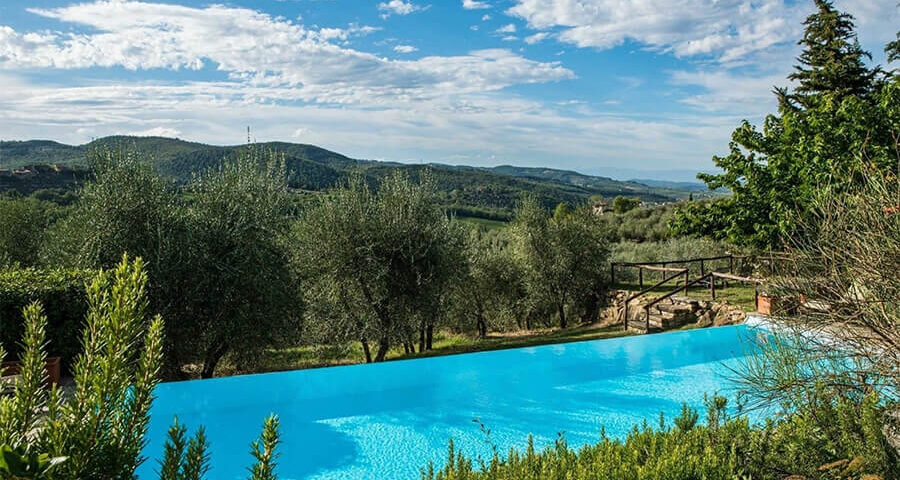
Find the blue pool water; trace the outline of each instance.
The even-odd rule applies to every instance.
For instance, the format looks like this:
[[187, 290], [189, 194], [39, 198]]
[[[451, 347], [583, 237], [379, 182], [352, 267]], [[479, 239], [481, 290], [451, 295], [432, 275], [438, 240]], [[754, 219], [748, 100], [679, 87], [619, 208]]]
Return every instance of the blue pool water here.
[[264, 418], [271, 413], [279, 415], [283, 432], [279, 470], [281, 479], [415, 479], [430, 460], [442, 466], [450, 437], [466, 454], [490, 457], [491, 447], [475, 418], [490, 430], [489, 440], [504, 453], [510, 446], [524, 447], [530, 432], [539, 446], [552, 443], [562, 431], [572, 446], [598, 441], [602, 426], [611, 436], [624, 436], [631, 426], [646, 419], [655, 426], [662, 411], [669, 420], [679, 413], [683, 402], [701, 409], [703, 393], [729, 393], [728, 364], [738, 363], [748, 350], [747, 336], [756, 333], [747, 326], [734, 326], [424, 359], [163, 384], [158, 387], [145, 454], [149, 459], [138, 472], [141, 480], [155, 479], [167, 427], [175, 416], [190, 429], [204, 425], [211, 444], [213, 468], [207, 477], [212, 480], [229, 480], [247, 477], [249, 443], [258, 436]]

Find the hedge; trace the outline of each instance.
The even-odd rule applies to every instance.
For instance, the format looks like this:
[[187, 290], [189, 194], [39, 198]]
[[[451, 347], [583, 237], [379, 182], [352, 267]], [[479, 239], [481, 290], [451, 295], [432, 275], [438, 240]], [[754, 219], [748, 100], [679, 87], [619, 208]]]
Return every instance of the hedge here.
[[47, 332], [48, 344], [47, 351], [49, 355], [62, 357], [63, 370], [67, 369], [75, 355], [80, 351], [80, 342], [82, 327], [87, 310], [85, 283], [95, 275], [95, 271], [85, 270], [18, 268], [0, 268], [0, 342], [7, 351], [7, 360], [14, 360], [18, 358], [21, 348], [20, 342], [24, 328], [22, 311], [30, 302], [38, 301], [42, 304], [48, 320]]

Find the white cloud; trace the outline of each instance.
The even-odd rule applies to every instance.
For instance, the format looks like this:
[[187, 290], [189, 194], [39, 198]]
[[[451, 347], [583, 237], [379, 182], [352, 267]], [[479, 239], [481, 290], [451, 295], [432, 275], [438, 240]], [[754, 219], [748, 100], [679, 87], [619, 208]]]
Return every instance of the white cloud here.
[[[723, 152], [723, 141], [740, 119], [657, 115], [645, 119], [586, 111], [571, 117], [538, 102], [492, 93], [448, 100], [438, 99], [363, 109], [248, 101], [248, 97], [268, 95], [261, 86], [258, 92], [226, 82], [215, 84], [201, 82], [177, 86], [149, 85], [106, 85], [86, 87], [32, 87], [26, 95], [0, 98], [0, 118], [6, 138], [51, 138], [70, 143], [80, 143], [95, 137], [116, 133], [146, 131], [161, 125], [181, 131], [180, 137], [215, 144], [243, 143], [246, 125], [251, 125], [258, 141], [298, 139], [359, 158], [380, 158], [401, 161], [447, 162], [480, 165], [509, 163], [537, 166], [549, 164], [547, 158], [566, 158], [565, 168], [596, 171], [625, 159], [646, 168], [665, 167], [676, 162], [685, 168], [707, 168], [710, 155]], [[572, 105], [559, 107], [565, 109], [580, 108]]]
[[[678, 57], [708, 56], [727, 64], [753, 62], [764, 65], [771, 57], [773, 48], [778, 48], [781, 58], [788, 58], [794, 43], [802, 36], [803, 20], [814, 8], [813, 2], [777, 0], [515, 0], [515, 4], [507, 10], [508, 14], [526, 20], [530, 27], [537, 29], [561, 28], [558, 39], [582, 47], [609, 49], [633, 41], [651, 50], [673, 54]], [[900, 7], [895, 0], [838, 0], [835, 7], [855, 15], [862, 42], [878, 56], [884, 44], [894, 36], [900, 22]]]
[[539, 43], [549, 37], [551, 35], [547, 32], [538, 32], [538, 33], [528, 36], [523, 40], [528, 44], [534, 44]]
[[313, 29], [251, 10], [217, 5], [201, 8], [127, 1], [102, 1], [33, 12], [43, 16], [88, 27], [91, 33], [21, 32], [0, 25], [0, 67], [8, 69], [23, 68], [50, 68], [63, 69], [118, 66], [130, 69], [199, 69], [209, 66], [223, 72], [240, 87], [259, 87], [247, 100], [294, 101], [312, 101], [344, 104], [404, 101], [497, 90], [519, 83], [536, 83], [572, 78], [574, 74], [557, 63], [535, 62], [506, 50], [481, 50], [458, 56], [431, 56], [412, 61], [392, 60], [336, 45], [330, 42], [371, 31], [371, 27], [352, 26], [347, 29]]
[[418, 51], [418, 48], [415, 47], [410, 45], [398, 45], [393, 48], [394, 52], [403, 53], [412, 53]]
[[517, 30], [516, 25], [511, 23], [501, 27], [496, 30], [497, 33], [515, 33]]
[[[214, 143], [241, 143], [249, 123], [259, 141], [298, 138], [358, 157], [479, 164], [508, 163], [546, 165], [561, 157], [566, 168], [597, 170], [625, 159], [650, 169], [677, 163], [685, 168], [708, 168], [710, 155], [727, 150], [727, 137], [742, 118], [773, 111], [772, 86], [785, 84], [805, 10], [771, 0], [618, 0], [623, 10], [634, 13], [637, 5], [672, 15], [671, 19], [622, 15], [600, 11], [601, 0], [516, 0], [513, 9], [529, 4], [546, 7], [546, 11], [516, 14], [538, 30], [525, 41], [556, 40], [601, 49], [598, 37], [638, 43], [642, 48], [705, 60], [685, 63], [675, 72], [664, 72], [677, 113], [658, 112], [642, 116], [630, 108], [628, 94], [614, 100], [595, 99], [586, 104], [533, 101], [503, 89], [514, 85], [574, 79], [575, 74], [559, 63], [535, 61], [506, 49], [480, 50], [453, 56], [427, 56], [416, 59], [390, 59], [348, 47], [347, 41], [372, 32], [374, 27], [351, 25], [341, 28], [320, 28], [242, 8], [218, 4], [197, 8], [168, 4], [113, 0], [31, 11], [63, 23], [57, 30], [20, 31], [0, 24], [0, 120], [7, 138], [47, 137], [75, 143], [114, 133], [176, 132], [183, 138]], [[876, 54], [872, 38], [892, 39], [898, 24], [893, 0], [837, 0], [837, 8], [848, 8], [857, 15], [861, 41]], [[217, 81], [185, 81], [174, 75], [140, 74], [141, 81], [84, 71], [60, 84], [49, 84], [60, 75], [33, 75], [55, 69], [122, 67], [135, 70], [209, 69], [221, 72]], [[640, 79], [620, 77], [624, 87], [639, 85]], [[567, 18], [566, 9], [588, 9]], [[745, 68], [750, 57], [756, 68]], [[596, 36], [605, 28], [609, 37]], [[762, 33], [776, 31], [774, 39]]]
[[318, 30], [318, 34], [322, 40], [328, 41], [333, 40], [347, 40], [352, 37], [368, 35], [382, 29], [378, 27], [366, 26], [361, 26], [357, 24], [351, 24], [346, 28], [329, 28], [323, 27]]
[[492, 16], [489, 14], [484, 14], [481, 18], [482, 21], [487, 21], [492, 19]]
[[462, 5], [464, 9], [472, 10], [477, 9], [488, 9], [492, 6], [486, 2], [478, 0], [462, 0]]
[[427, 9], [427, 6], [423, 7], [414, 3], [402, 0], [391, 0], [388, 2], [382, 2], [378, 4], [378, 10], [382, 12], [382, 18], [386, 18], [393, 14], [400, 15], [406, 15]]
[[511, 15], [525, 19], [531, 27], [538, 29], [561, 27], [558, 39], [582, 47], [605, 49], [612, 48], [631, 40], [657, 51], [670, 52], [677, 56], [710, 55], [722, 61], [733, 61], [782, 43], [796, 41], [801, 28], [802, 10], [781, 0], [760, 0], [752, 2], [745, 0], [579, 0], [516, 0], [516, 4], [506, 11]]
[[158, 126], [145, 130], [126, 132], [123, 134], [128, 135], [142, 137], [178, 137], [182, 134], [178, 129], [167, 127]]
[[702, 92], [686, 96], [681, 101], [699, 109], [713, 112], [739, 114], [749, 117], [760, 118], [777, 107], [777, 101], [772, 89], [777, 86], [789, 86], [786, 78], [788, 71], [759, 76], [751, 75], [742, 75], [720, 70], [714, 71], [676, 71], [671, 74], [670, 83], [679, 86], [701, 87]]

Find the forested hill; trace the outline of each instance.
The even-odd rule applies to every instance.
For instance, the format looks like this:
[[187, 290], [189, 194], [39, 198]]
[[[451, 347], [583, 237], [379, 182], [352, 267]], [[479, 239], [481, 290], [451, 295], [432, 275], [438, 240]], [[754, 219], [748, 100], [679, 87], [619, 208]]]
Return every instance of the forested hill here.
[[[312, 145], [277, 142], [256, 144], [284, 154], [291, 187], [306, 190], [320, 190], [333, 186], [355, 170], [374, 180], [398, 168], [414, 174], [430, 168], [436, 179], [443, 204], [461, 213], [489, 217], [502, 217], [507, 215], [524, 192], [535, 193], [548, 207], [562, 202], [578, 204], [600, 196], [610, 199], [618, 195], [637, 196], [646, 201], [663, 202], [687, 198], [690, 190], [619, 181], [567, 171], [544, 168], [527, 168], [507, 166], [485, 168], [438, 165], [405, 164], [355, 159]], [[116, 136], [99, 139], [84, 145], [74, 146], [43, 140], [0, 142], [0, 169], [13, 169], [29, 166], [50, 164], [77, 168], [84, 165], [85, 153], [96, 147], [122, 145], [143, 152], [159, 172], [179, 182], [187, 181], [195, 173], [219, 164], [244, 145], [228, 146], [215, 146], [169, 138]], [[11, 172], [0, 172], [0, 188], [27, 190], [30, 183], [27, 178], [10, 181]], [[55, 170], [39, 169], [32, 175], [45, 177], [54, 174]], [[53, 183], [52, 178], [35, 179], [42, 189]], [[60, 187], [72, 185], [69, 181]]]

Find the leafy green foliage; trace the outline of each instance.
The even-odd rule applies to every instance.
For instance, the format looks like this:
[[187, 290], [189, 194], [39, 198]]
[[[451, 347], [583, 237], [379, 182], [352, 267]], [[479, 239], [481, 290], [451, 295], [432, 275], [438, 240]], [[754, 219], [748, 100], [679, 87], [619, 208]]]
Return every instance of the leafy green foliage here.
[[805, 214], [818, 190], [825, 187], [844, 188], [858, 179], [863, 164], [870, 164], [883, 171], [895, 171], [897, 164], [894, 155], [900, 124], [900, 87], [895, 80], [876, 81], [876, 72], [868, 70], [864, 64], [865, 54], [856, 42], [850, 17], [835, 11], [829, 1], [817, 0], [818, 11], [807, 19], [800, 64], [792, 77], [800, 82], [795, 92], [779, 90], [779, 114], [768, 116], [761, 130], [745, 122], [733, 133], [729, 155], [713, 159], [725, 173], [697, 175], [712, 189], [727, 187], [734, 195], [719, 202], [688, 205], [679, 211], [677, 220], [673, 225], [675, 234], [697, 234], [763, 248], [780, 248], [796, 223], [791, 215], [795, 210]]
[[176, 418], [168, 432], [168, 437], [164, 447], [163, 458], [160, 462], [159, 480], [201, 480], [209, 470], [209, 445], [202, 427], [198, 429], [194, 436], [189, 439], [186, 436], [187, 428], [179, 424]]
[[671, 204], [665, 205], [649, 206], [630, 209], [623, 214], [607, 213], [601, 216], [601, 222], [605, 224], [604, 228], [611, 242], [653, 242], [670, 238], [669, 223], [673, 220], [675, 206]]
[[522, 319], [527, 316], [529, 305], [528, 293], [524, 280], [524, 272], [509, 248], [505, 233], [497, 234], [484, 233], [474, 228], [470, 233], [466, 245], [466, 262], [463, 274], [457, 277], [452, 284], [445, 301], [447, 305], [446, 314], [449, 318], [450, 326], [461, 331], [470, 331], [474, 328], [482, 338], [486, 336], [489, 330], [500, 331], [523, 327]]
[[180, 375], [184, 363], [203, 363], [202, 377], [212, 376], [220, 360], [231, 352], [241, 361], [250, 361], [256, 352], [298, 332], [297, 297], [287, 247], [282, 243], [288, 227], [289, 198], [280, 157], [253, 148], [241, 151], [236, 159], [196, 177], [188, 186], [189, 198], [179, 195], [172, 185], [155, 173], [143, 156], [129, 150], [96, 150], [90, 157], [95, 179], [85, 185], [71, 214], [53, 226], [44, 256], [47, 263], [107, 269], [125, 252], [146, 258], [148, 271], [154, 280], [148, 291], [152, 308], [170, 320], [166, 344], [167, 373], [171, 376]]
[[250, 454], [256, 459], [256, 463], [250, 469], [251, 475], [249, 480], [276, 480], [277, 477], [275, 473], [276, 461], [280, 454], [276, 450], [280, 443], [279, 436], [279, 421], [277, 416], [271, 415], [265, 420], [262, 433], [259, 439], [251, 444]]
[[885, 51], [888, 55], [888, 61], [892, 62], [900, 60], [900, 33], [897, 34], [897, 40], [891, 42], [886, 46]]
[[609, 249], [602, 223], [597, 215], [588, 209], [580, 209], [563, 218], [553, 220], [533, 197], [526, 197], [517, 208], [512, 226], [512, 241], [518, 260], [522, 263], [526, 276], [526, 285], [532, 298], [556, 311], [561, 329], [568, 327], [567, 309], [582, 309], [583, 319], [590, 319], [596, 314], [597, 304], [607, 286], [608, 258]]
[[627, 212], [640, 206], [641, 201], [640, 198], [632, 198], [621, 196], [616, 196], [613, 200], [612, 205], [613, 211], [618, 214], [623, 214]]
[[352, 178], [346, 186], [331, 190], [316, 206], [304, 212], [296, 226], [297, 263], [304, 273], [304, 290], [309, 292], [311, 328], [322, 328], [331, 337], [363, 342], [368, 357], [368, 340], [379, 342], [374, 361], [382, 361], [392, 342], [411, 344], [418, 332], [420, 349], [424, 349], [445, 287], [463, 263], [461, 232], [435, 203], [433, 179], [426, 175], [417, 184], [399, 172], [381, 182], [377, 193], [359, 177]]
[[[562, 437], [553, 446], [537, 452], [531, 437], [524, 452], [513, 449], [503, 458], [496, 454], [488, 461], [474, 462], [456, 451], [452, 442], [445, 467], [436, 471], [432, 464], [423, 473], [422, 480], [503, 479], [533, 480], [553, 478], [579, 479], [596, 478], [647, 480], [739, 479], [744, 478], [780, 480], [794, 474], [810, 479], [861, 479], [868, 475], [879, 475], [871, 478], [894, 478], [897, 472], [896, 454], [884, 441], [884, 435], [874, 422], [883, 418], [884, 410], [875, 399], [866, 399], [861, 403], [833, 402], [835, 417], [817, 417], [809, 413], [793, 414], [779, 421], [752, 427], [744, 417], [729, 415], [724, 398], [715, 396], [708, 399], [706, 419], [704, 425], [697, 425], [698, 413], [686, 407], [674, 421], [674, 427], [667, 426], [662, 418], [658, 430], [645, 425], [637, 426], [622, 440], [605, 437], [599, 442], [574, 451]], [[822, 428], [839, 416], [842, 420], [839, 427], [858, 433], [839, 441]]]
[[33, 266], [38, 262], [39, 254], [42, 245], [44, 232], [52, 218], [51, 213], [52, 205], [32, 198], [9, 199], [0, 197], [0, 249], [0, 267], [16, 264], [24, 266]]
[[817, 11], [806, 19], [804, 38], [798, 43], [805, 48], [797, 59], [800, 64], [788, 78], [799, 82], [795, 95], [789, 97], [808, 107], [818, 94], [827, 93], [835, 95], [838, 101], [847, 96], [865, 97], [871, 92], [877, 72], [868, 69], [865, 63], [866, 59], [871, 60], [871, 55], [860, 47], [854, 31], [853, 16], [837, 11], [830, 0], [814, 0]]
[[43, 255], [47, 264], [92, 268], [111, 268], [119, 262], [124, 252], [147, 259], [149, 269], [157, 277], [171, 251], [178, 248], [169, 239], [178, 238], [177, 198], [170, 185], [157, 175], [139, 153], [122, 148], [114, 150], [93, 150], [88, 157], [94, 177], [92, 181], [86, 183], [80, 193], [80, 197], [71, 214], [55, 224], [48, 232], [49, 241]]
[[64, 369], [68, 367], [80, 349], [79, 339], [82, 329], [82, 323], [88, 308], [84, 285], [95, 275], [95, 271], [72, 269], [27, 269], [7, 268], [0, 270], [0, 344], [9, 346], [8, 353], [17, 358], [22, 352], [19, 344], [26, 327], [21, 315], [22, 310], [33, 302], [40, 303], [48, 320], [48, 335], [46, 349], [52, 356], [61, 356]]
[[122, 474], [130, 476], [142, 461], [140, 456], [150, 403], [162, 354], [162, 321], [158, 318], [148, 321], [145, 316], [146, 302], [143, 296], [146, 280], [141, 261], [130, 263], [125, 259], [115, 271], [100, 273], [87, 288], [88, 310], [82, 353], [75, 364], [73, 373], [75, 384], [69, 401], [64, 400], [57, 389], [46, 389], [45, 319], [39, 304], [33, 304], [24, 310], [26, 328], [23, 340], [22, 366], [13, 396], [0, 398], [0, 443], [30, 456], [66, 457], [65, 461], [54, 467], [51, 478], [119, 478]]
[[[140, 455], [144, 447], [150, 408], [162, 365], [163, 324], [159, 315], [148, 319], [147, 278], [141, 259], [130, 262], [126, 255], [114, 270], [99, 272], [86, 288], [89, 307], [82, 342], [83, 349], [74, 367], [74, 386], [64, 396], [57, 386], [48, 388], [46, 369], [46, 318], [39, 303], [33, 303], [23, 310], [26, 328], [22, 338], [21, 368], [13, 385], [0, 384], [0, 466], [0, 476], [5, 479], [81, 480], [86, 478], [121, 479], [133, 478], [137, 467], [146, 460]], [[201, 428], [191, 440], [185, 440], [186, 429], [176, 423], [170, 430], [160, 470], [161, 480], [201, 480], [208, 470], [208, 445]], [[260, 446], [253, 444], [257, 462], [252, 479], [275, 479], [275, 448], [278, 443], [277, 420], [271, 417], [266, 423]], [[0, 344], [0, 363], [7, 353]]]
[[[295, 339], [299, 331], [298, 294], [285, 239], [289, 226], [286, 215], [289, 205], [286, 189], [284, 167], [279, 157], [254, 148], [241, 152], [235, 160], [195, 178], [190, 185], [192, 203], [183, 210], [185, 240], [178, 248], [179, 266], [172, 265], [173, 259], [167, 259], [166, 266], [171, 271], [162, 278], [168, 291], [159, 293], [159, 302], [168, 301], [170, 306], [162, 310], [170, 320], [167, 349], [175, 366], [201, 359], [203, 363], [202, 377], [212, 377], [218, 362], [229, 352], [239, 362], [251, 361], [257, 352], [282, 340]], [[177, 303], [171, 299], [175, 295], [187, 297]]]
[[28, 453], [21, 447], [15, 450], [7, 445], [0, 446], [0, 447], [0, 477], [11, 480], [41, 479], [50, 478], [50, 473], [56, 465], [65, 461], [65, 457], [50, 458], [48, 454], [42, 454]]

